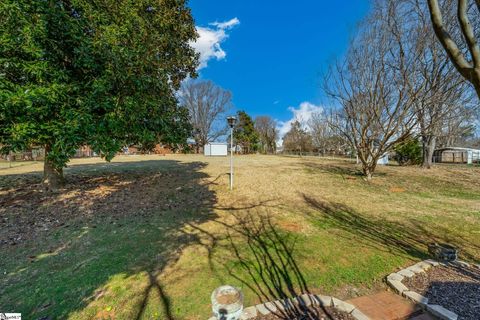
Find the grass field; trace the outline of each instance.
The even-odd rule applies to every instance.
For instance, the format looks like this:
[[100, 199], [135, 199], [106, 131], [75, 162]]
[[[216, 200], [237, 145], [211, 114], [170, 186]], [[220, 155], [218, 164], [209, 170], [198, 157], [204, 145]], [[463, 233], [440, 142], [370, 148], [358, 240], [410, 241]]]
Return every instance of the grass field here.
[[5, 169], [21, 166], [29, 166], [35, 164], [39, 162], [31, 161], [8, 161], [1, 159], [0, 160], [0, 170]]
[[247, 305], [297, 294], [307, 291], [346, 298], [383, 288], [382, 278], [395, 269], [425, 257], [427, 243], [435, 241], [448, 242], [458, 246], [465, 260], [480, 262], [480, 167], [447, 166], [426, 170], [414, 167], [381, 167], [372, 183], [365, 182], [354, 164], [340, 160], [271, 156], [241, 156], [236, 159], [235, 191], [228, 191], [228, 159], [188, 155], [170, 156], [141, 156], [119, 157], [107, 164], [97, 159], [73, 160], [66, 171], [67, 185], [61, 192], [51, 195], [43, 193], [40, 186], [41, 164], [36, 164], [0, 170], [0, 311], [5, 312], [21, 312], [26, 319], [168, 319], [206, 319], [210, 314], [210, 293], [220, 284], [232, 284], [243, 288]]

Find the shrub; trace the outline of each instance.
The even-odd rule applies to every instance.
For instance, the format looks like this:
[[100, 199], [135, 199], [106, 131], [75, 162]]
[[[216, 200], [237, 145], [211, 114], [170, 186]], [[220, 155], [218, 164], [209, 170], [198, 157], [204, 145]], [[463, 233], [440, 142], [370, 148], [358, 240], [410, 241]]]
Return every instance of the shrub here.
[[411, 139], [397, 145], [394, 149], [396, 154], [394, 158], [401, 165], [416, 165], [422, 163], [422, 147], [420, 143], [417, 139]]

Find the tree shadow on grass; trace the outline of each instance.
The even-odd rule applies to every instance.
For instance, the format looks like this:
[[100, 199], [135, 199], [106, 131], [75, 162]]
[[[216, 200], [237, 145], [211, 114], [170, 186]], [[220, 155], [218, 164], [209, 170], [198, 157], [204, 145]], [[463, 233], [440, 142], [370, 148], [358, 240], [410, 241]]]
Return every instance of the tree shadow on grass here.
[[[318, 171], [325, 173], [331, 173], [329, 174], [340, 175], [343, 179], [347, 176], [363, 177], [364, 176], [361, 170], [354, 163], [345, 161], [344, 165], [339, 165], [338, 162], [333, 163], [325, 162], [327, 163], [319, 162], [306, 161], [301, 164], [305, 167], [311, 170]], [[377, 175], [385, 175], [384, 173], [380, 173]]]
[[170, 320], [174, 319], [171, 309], [171, 302], [169, 296], [165, 292], [163, 287], [158, 279], [159, 274], [158, 270], [156, 271], [148, 273], [149, 280], [149, 284], [147, 288], [143, 294], [143, 298], [140, 307], [136, 316], [134, 319], [137, 320], [141, 319], [145, 312], [147, 305], [148, 301], [148, 297], [149, 297], [152, 291], [157, 291], [156, 292], [160, 298], [161, 303], [165, 314], [165, 319]]
[[373, 217], [366, 217], [347, 205], [319, 200], [305, 194], [301, 194], [304, 200], [315, 212], [310, 215], [316, 219], [321, 219], [322, 222], [344, 231], [350, 234], [364, 243], [377, 249], [385, 251], [403, 254], [419, 258], [425, 258], [427, 246], [435, 238], [424, 229], [422, 234], [413, 228], [409, 228], [404, 225]]
[[295, 245], [296, 241], [294, 237], [278, 229], [268, 215], [255, 215], [249, 214], [241, 217], [236, 216], [238, 222], [233, 225], [226, 225], [228, 232], [228, 243], [227, 247], [234, 255], [234, 262], [225, 266], [229, 274], [251, 290], [263, 302], [275, 301], [283, 307], [272, 310], [274, 315], [281, 319], [333, 319], [324, 307], [317, 309], [306, 307], [300, 297], [297, 303], [292, 303], [287, 299], [311, 292], [294, 257]]
[[[416, 233], [420, 235], [428, 235], [429, 243], [439, 243], [446, 242], [449, 244], [454, 246], [459, 249], [459, 256], [463, 259], [473, 262], [480, 263], [478, 253], [480, 250], [480, 243], [477, 243], [466, 238], [464, 234], [459, 230], [455, 228], [449, 228], [436, 224], [437, 225], [430, 224], [416, 220], [412, 220], [410, 221]], [[429, 230], [434, 230], [434, 234]]]
[[431, 225], [427, 227], [426, 223], [413, 219], [406, 220], [404, 223], [394, 222], [372, 216], [367, 216], [344, 204], [324, 201], [302, 193], [303, 200], [314, 210], [310, 215], [318, 221], [327, 224], [344, 231], [356, 238], [361, 240], [364, 244], [375, 247], [376, 249], [423, 259], [428, 257], [428, 244], [436, 242], [447, 242], [459, 248], [461, 257], [470, 261], [478, 261], [478, 255], [479, 245], [467, 240], [466, 238], [456, 231], [437, 225]]
[[[2, 230], [0, 237], [0, 253], [11, 258], [0, 262], [0, 271], [6, 275], [0, 279], [0, 306], [8, 312], [21, 312], [25, 317], [34, 319], [95, 318], [121, 317], [131, 319], [140, 319], [152, 310], [151, 296], [156, 298], [153, 308], [163, 309], [164, 319], [174, 319], [169, 299], [158, 277], [166, 266], [177, 261], [183, 249], [199, 241], [195, 235], [184, 232], [184, 227], [189, 224], [199, 224], [216, 218], [213, 208], [217, 198], [207, 185], [209, 176], [201, 171], [206, 164], [201, 162], [185, 163], [169, 160], [150, 160], [146, 161], [124, 162], [101, 165], [93, 164], [72, 166], [67, 172], [68, 183], [65, 189], [55, 194], [45, 194], [41, 188], [39, 174], [17, 175], [5, 175], [1, 177], [0, 201], [0, 222]], [[104, 303], [111, 303], [106, 310]]]

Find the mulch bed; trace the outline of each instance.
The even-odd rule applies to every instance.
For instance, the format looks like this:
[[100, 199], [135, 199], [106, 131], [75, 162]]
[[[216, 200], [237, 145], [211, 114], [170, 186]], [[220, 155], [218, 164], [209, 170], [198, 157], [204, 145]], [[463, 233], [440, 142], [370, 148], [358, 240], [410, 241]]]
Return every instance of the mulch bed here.
[[459, 315], [459, 319], [466, 320], [478, 320], [480, 313], [480, 270], [472, 267], [437, 266], [425, 273], [418, 274], [411, 278], [406, 278], [402, 281], [409, 289], [429, 298], [429, 304], [438, 304], [454, 312]]
[[284, 315], [277, 312], [275, 314], [271, 314], [267, 316], [257, 316], [255, 320], [320, 320], [355, 320], [355, 318], [349, 314], [340, 311], [332, 307], [325, 307], [311, 306], [306, 310], [291, 312], [284, 312]]

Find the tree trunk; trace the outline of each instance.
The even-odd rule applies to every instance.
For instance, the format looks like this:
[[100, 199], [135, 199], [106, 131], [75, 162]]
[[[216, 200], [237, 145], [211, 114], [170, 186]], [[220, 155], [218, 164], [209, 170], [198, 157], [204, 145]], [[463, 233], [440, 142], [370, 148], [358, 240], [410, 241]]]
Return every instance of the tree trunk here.
[[50, 146], [45, 146], [45, 151], [44, 170], [43, 183], [44, 187], [48, 190], [56, 190], [63, 186], [64, 184], [63, 168], [58, 168], [50, 159], [49, 161], [48, 155], [50, 151]]
[[362, 168], [364, 176], [367, 181], [371, 181], [373, 177], [373, 174], [375, 170], [376, 166], [376, 161], [372, 163], [366, 162], [362, 162]]
[[369, 171], [367, 171], [366, 175], [366, 179], [367, 181], [371, 181], [373, 176], [371, 175], [373, 174]]
[[423, 154], [422, 167], [426, 169], [430, 169], [432, 166], [433, 155], [436, 145], [436, 137], [434, 136], [423, 136], [422, 139]]

